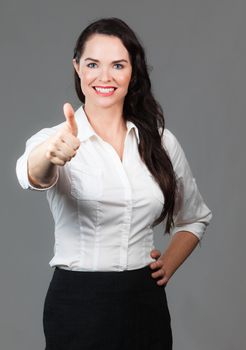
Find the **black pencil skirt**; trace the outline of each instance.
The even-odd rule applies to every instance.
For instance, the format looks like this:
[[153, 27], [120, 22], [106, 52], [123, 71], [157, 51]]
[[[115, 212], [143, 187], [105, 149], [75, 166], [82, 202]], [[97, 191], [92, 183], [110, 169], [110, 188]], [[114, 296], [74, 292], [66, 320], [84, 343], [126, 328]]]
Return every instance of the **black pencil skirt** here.
[[120, 271], [74, 271], [55, 268], [44, 302], [43, 317], [43, 324], [46, 343], [45, 350], [153, 350], [172, 350], [172, 338], [171, 321], [166, 297], [165, 286], [158, 286], [155, 279], [151, 276], [152, 270], [147, 266], [139, 269]]

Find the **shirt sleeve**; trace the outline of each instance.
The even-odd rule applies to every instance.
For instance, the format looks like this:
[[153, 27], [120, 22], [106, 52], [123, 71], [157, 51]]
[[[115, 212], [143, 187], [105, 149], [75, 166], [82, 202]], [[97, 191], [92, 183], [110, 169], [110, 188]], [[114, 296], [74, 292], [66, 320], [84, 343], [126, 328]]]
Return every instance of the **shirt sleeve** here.
[[27, 189], [39, 191], [46, 191], [56, 185], [59, 175], [58, 169], [57, 172], [56, 178], [55, 180], [51, 186], [44, 188], [36, 187], [32, 184], [30, 183], [28, 175], [27, 163], [28, 157], [30, 153], [36, 146], [44, 141], [55, 132], [56, 127], [52, 127], [54, 128], [45, 128], [41, 130], [29, 138], [26, 142], [25, 150], [23, 154], [19, 158], [17, 161], [16, 166], [16, 173], [18, 181], [20, 185], [23, 189]]
[[174, 211], [174, 226], [170, 232], [172, 236], [179, 231], [189, 231], [199, 238], [199, 245], [201, 245], [201, 241], [205, 232], [206, 228], [209, 224], [212, 218], [212, 213], [205, 203], [198, 189], [197, 184], [187, 160], [183, 149], [175, 136], [167, 129], [165, 129], [163, 134], [164, 140], [164, 146], [170, 156], [177, 179], [178, 190], [176, 196], [176, 201]]

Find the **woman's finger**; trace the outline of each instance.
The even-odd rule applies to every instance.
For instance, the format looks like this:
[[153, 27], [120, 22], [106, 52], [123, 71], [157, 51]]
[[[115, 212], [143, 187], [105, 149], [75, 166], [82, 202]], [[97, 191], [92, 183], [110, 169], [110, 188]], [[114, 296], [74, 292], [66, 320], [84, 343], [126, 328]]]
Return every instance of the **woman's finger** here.
[[159, 280], [158, 279], [157, 283], [159, 286], [166, 285], [168, 281], [166, 278], [164, 278]]
[[152, 277], [154, 278], [163, 277], [165, 275], [165, 271], [162, 269], [158, 269], [158, 270], [152, 273], [151, 274]]
[[149, 264], [151, 265], [149, 265], [151, 269], [155, 269], [160, 268], [163, 266], [163, 261], [160, 259], [159, 259], [155, 262]]

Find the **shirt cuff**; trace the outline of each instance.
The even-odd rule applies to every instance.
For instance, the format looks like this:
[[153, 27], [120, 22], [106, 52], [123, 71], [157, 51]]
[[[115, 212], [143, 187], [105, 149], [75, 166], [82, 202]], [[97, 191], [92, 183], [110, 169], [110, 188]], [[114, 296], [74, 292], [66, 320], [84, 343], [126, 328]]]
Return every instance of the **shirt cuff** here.
[[39, 187], [35, 187], [35, 185], [31, 183], [28, 177], [28, 174], [27, 177], [27, 183], [28, 187], [27, 188], [31, 190], [42, 191], [46, 191], [50, 189], [55, 186], [58, 180], [59, 176], [58, 169], [57, 170], [56, 177], [54, 182], [48, 187], [42, 187], [44, 188]]
[[197, 222], [195, 223], [187, 224], [180, 226], [175, 226], [170, 232], [172, 236], [181, 231], [187, 231], [195, 235], [199, 240], [199, 245], [201, 248], [201, 241], [204, 235], [206, 228], [207, 225], [205, 223]]
[[58, 180], [59, 176], [59, 171], [57, 167], [57, 170], [56, 177], [53, 183], [48, 187], [40, 188], [42, 187], [37, 187], [33, 184], [30, 181], [28, 175], [27, 160], [28, 154], [26, 154], [19, 158], [16, 165], [16, 169], [17, 177], [22, 188], [24, 189], [28, 189], [38, 191], [46, 191], [50, 189], [55, 186]]

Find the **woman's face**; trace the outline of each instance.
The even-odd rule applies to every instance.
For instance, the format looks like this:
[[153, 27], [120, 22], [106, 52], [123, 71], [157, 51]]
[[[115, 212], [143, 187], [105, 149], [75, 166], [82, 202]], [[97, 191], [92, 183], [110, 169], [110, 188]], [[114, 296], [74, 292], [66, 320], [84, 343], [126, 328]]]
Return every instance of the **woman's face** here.
[[[118, 104], [122, 106], [124, 102], [124, 99], [128, 91], [128, 87], [131, 79], [132, 69], [128, 52], [122, 42], [118, 37], [101, 34], [93, 34], [86, 42], [84, 51], [78, 64], [73, 59], [73, 64], [80, 78], [82, 91], [85, 96], [85, 104], [92, 104], [98, 107], [108, 107]], [[106, 91], [103, 87], [107, 88]]]

